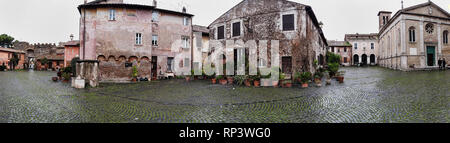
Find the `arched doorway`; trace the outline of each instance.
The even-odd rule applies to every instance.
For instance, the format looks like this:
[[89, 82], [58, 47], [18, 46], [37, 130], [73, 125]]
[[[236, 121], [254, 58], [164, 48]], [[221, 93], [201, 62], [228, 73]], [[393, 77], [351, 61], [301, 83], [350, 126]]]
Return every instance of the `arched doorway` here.
[[359, 57], [356, 53], [353, 58], [354, 60], [353, 65], [358, 65], [359, 63]]
[[370, 57], [370, 62], [371, 64], [375, 64], [376, 58], [377, 57], [373, 54], [371, 54]]
[[362, 56], [362, 63], [363, 65], [367, 65], [368, 64], [367, 60], [367, 56], [368, 55], [364, 54]]

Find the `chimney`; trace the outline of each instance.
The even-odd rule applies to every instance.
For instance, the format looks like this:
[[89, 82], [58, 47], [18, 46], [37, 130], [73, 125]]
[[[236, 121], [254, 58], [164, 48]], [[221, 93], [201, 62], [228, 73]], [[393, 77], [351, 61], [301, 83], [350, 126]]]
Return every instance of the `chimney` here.
[[153, 5], [156, 9], [157, 5], [157, 1], [155, 0], [153, 0]]
[[182, 11], [184, 13], [186, 13], [186, 7], [183, 6]]

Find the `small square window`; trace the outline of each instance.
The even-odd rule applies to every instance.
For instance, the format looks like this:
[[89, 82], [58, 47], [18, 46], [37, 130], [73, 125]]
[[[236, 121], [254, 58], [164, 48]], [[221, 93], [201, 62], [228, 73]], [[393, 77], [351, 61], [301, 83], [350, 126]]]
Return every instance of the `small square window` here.
[[114, 9], [110, 9], [109, 12], [109, 19], [110, 21], [114, 21], [115, 19], [115, 17], [116, 13], [115, 15], [116, 11]]
[[189, 38], [187, 37], [182, 37], [182, 45], [183, 47], [181, 48], [187, 48], [185, 49], [189, 48]]
[[158, 36], [157, 35], [153, 35], [152, 38], [152, 45], [154, 46], [158, 46]]
[[157, 20], [158, 22], [159, 17], [159, 13], [157, 11], [153, 11], [152, 14], [152, 21], [156, 22]]
[[183, 24], [184, 26], [188, 26], [189, 24], [189, 18], [188, 17], [184, 17], [183, 20]]
[[142, 45], [142, 34], [140, 33], [136, 33], [136, 39], [134, 40], [136, 40], [135, 44], [138, 45]]

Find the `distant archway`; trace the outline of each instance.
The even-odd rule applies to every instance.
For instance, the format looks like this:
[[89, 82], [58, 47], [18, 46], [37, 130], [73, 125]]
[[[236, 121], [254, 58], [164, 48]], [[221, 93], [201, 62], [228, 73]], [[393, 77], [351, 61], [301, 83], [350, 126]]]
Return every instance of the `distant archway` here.
[[370, 57], [370, 62], [371, 64], [375, 64], [376, 58], [377, 57], [373, 54], [371, 54]]
[[363, 65], [367, 65], [368, 63], [367, 59], [367, 55], [365, 54], [363, 54], [362, 57], [362, 61], [361, 61]]
[[355, 65], [359, 64], [359, 57], [356, 53], [353, 58], [354, 60], [353, 64]]

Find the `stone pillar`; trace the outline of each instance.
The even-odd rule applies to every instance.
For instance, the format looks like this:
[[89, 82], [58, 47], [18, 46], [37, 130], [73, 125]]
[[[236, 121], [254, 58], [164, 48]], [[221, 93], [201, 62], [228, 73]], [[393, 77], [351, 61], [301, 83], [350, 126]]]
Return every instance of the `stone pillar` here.
[[74, 81], [72, 86], [76, 88], [85, 88], [86, 83], [88, 82], [91, 87], [96, 87], [99, 85], [98, 76], [98, 61], [94, 60], [84, 60], [80, 61], [77, 61], [76, 69], [77, 73], [77, 75], [75, 81]]
[[424, 45], [424, 34], [423, 32], [424, 28], [423, 24], [424, 24], [423, 18], [421, 18], [420, 23], [419, 33], [419, 37], [420, 37], [418, 42], [419, 42], [420, 47], [418, 47], [418, 51], [420, 56], [420, 68], [424, 68], [426, 64], [425, 65], [425, 60], [426, 54], [425, 49], [426, 47]]

